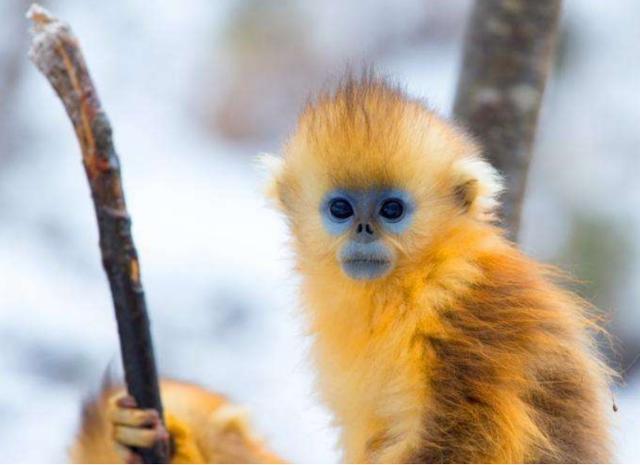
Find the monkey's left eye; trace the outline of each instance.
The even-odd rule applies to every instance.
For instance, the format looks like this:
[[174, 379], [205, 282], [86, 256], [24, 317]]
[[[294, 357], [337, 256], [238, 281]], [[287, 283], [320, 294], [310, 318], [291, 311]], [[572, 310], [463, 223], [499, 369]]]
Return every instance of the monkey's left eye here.
[[390, 221], [396, 221], [400, 219], [403, 215], [405, 209], [403, 203], [400, 199], [390, 199], [385, 201], [382, 205], [380, 209], [380, 215], [384, 218]]
[[336, 198], [331, 201], [329, 205], [329, 211], [332, 217], [339, 220], [346, 220], [354, 214], [353, 208], [348, 200], [341, 198]]

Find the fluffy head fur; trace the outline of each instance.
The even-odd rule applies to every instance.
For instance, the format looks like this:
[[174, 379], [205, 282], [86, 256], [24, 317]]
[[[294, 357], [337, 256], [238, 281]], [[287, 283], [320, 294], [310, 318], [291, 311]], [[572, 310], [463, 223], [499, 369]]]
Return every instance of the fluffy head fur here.
[[[501, 182], [493, 169], [482, 158], [477, 145], [463, 132], [396, 88], [372, 77], [359, 81], [349, 80], [334, 93], [323, 95], [305, 109], [281, 159], [268, 159], [275, 175], [271, 191], [289, 220], [303, 282], [303, 293], [315, 342], [314, 351], [319, 368], [321, 389], [341, 428], [346, 461], [510, 462], [533, 461], [603, 461], [609, 458], [606, 414], [607, 371], [594, 353], [583, 302], [553, 284], [548, 269], [519, 254], [491, 222]], [[364, 189], [401, 188], [411, 194], [416, 204], [412, 227], [398, 235], [385, 234], [383, 240], [398, 253], [396, 268], [383, 278], [363, 282], [353, 280], [341, 273], [335, 253], [342, 239], [326, 233], [319, 210], [324, 195], [335, 189]]]

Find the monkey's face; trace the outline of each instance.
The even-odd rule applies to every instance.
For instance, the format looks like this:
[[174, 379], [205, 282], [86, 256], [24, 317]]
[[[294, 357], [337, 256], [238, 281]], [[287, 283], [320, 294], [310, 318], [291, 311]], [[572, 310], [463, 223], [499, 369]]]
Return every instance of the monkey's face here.
[[370, 280], [382, 277], [390, 273], [397, 263], [397, 251], [384, 239], [389, 235], [399, 235], [410, 227], [415, 207], [412, 197], [404, 190], [384, 189], [352, 190], [346, 189], [338, 189], [327, 194], [319, 206], [323, 224], [329, 234], [342, 239], [336, 253], [336, 258], [343, 272], [349, 277], [356, 280]]

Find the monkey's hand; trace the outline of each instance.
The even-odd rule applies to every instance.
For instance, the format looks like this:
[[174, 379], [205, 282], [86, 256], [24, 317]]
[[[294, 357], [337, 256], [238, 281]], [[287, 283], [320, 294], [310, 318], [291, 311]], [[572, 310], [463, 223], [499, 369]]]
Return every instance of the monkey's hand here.
[[193, 442], [188, 440], [189, 436], [186, 426], [182, 424], [171, 415], [167, 415], [167, 428], [163, 424], [157, 411], [153, 409], [143, 409], [137, 408], [135, 399], [125, 393], [111, 397], [109, 404], [108, 417], [112, 425], [113, 437], [116, 451], [124, 463], [142, 463], [142, 457], [136, 452], [136, 448], [151, 448], [159, 444], [169, 450], [172, 463], [200, 463], [204, 462], [202, 455]]

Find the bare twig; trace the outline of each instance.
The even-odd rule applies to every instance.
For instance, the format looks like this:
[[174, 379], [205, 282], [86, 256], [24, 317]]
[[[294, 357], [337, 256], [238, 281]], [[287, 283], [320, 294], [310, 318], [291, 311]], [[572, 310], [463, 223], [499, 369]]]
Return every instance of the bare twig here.
[[[62, 101], [74, 127], [81, 148], [83, 163], [90, 186], [98, 224], [103, 265], [109, 280], [116, 315], [127, 388], [141, 408], [154, 408], [162, 415], [159, 387], [144, 295], [140, 277], [140, 268], [130, 229], [130, 218], [126, 208], [121, 180], [119, 161], [113, 145], [111, 127], [99, 100], [77, 40], [68, 26], [37, 5], [33, 5], [27, 14], [34, 24], [32, 45], [30, 58], [49, 81]], [[140, 451], [146, 463], [161, 463], [167, 461], [167, 445], [160, 444], [154, 449]]]
[[502, 220], [512, 239], [517, 238], [522, 204], [539, 110], [554, 46], [561, 4], [561, 0], [476, 0], [467, 30], [461, 74], [458, 85], [454, 109], [455, 116], [472, 131], [484, 146], [487, 157], [505, 177], [507, 190], [503, 203]]

